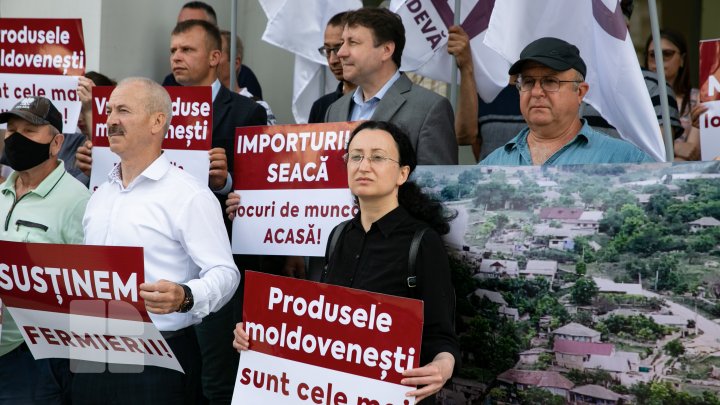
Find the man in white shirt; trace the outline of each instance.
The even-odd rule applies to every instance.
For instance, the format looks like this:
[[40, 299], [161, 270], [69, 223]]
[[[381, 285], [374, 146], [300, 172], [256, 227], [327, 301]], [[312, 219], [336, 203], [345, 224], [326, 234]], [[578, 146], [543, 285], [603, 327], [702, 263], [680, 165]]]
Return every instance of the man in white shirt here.
[[140, 293], [153, 322], [162, 333], [185, 373], [147, 365], [140, 373], [76, 373], [73, 383], [73, 404], [105, 403], [109, 398], [121, 398], [121, 403], [196, 403], [200, 392], [200, 352], [193, 325], [200, 323], [203, 317], [219, 309], [230, 300], [240, 281], [239, 272], [233, 261], [229, 242], [217, 200], [207, 186], [181, 170], [171, 165], [162, 152], [162, 143], [171, 119], [171, 103], [169, 95], [162, 87], [149, 79], [131, 78], [122, 81], [112, 93], [107, 105], [109, 148], [120, 157], [121, 163], [108, 175], [108, 181], [100, 186], [90, 200], [83, 222], [86, 245], [144, 246], [145, 282], [140, 285]]
[[[232, 189], [232, 170], [233, 166], [235, 127], [266, 125], [267, 117], [265, 109], [250, 99], [231, 91], [220, 83], [217, 70], [222, 58], [220, 31], [212, 22], [191, 19], [179, 22], [172, 32], [169, 49], [169, 59], [175, 80], [184, 86], [210, 86], [212, 91], [213, 113], [212, 148], [209, 153], [210, 157], [209, 185], [223, 207], [227, 196]], [[232, 301], [220, 310], [205, 318], [196, 329], [203, 356], [203, 393], [210, 403], [230, 403], [233, 391], [238, 362], [238, 353], [226, 344], [228, 338], [222, 334], [241, 320], [242, 306], [242, 285]], [[242, 272], [246, 269], [261, 270], [261, 260], [258, 256], [238, 255], [235, 260]], [[77, 161], [82, 162], [88, 176], [91, 162], [89, 141], [84, 148], [78, 149]], [[226, 231], [230, 233], [230, 221], [225, 221]]]

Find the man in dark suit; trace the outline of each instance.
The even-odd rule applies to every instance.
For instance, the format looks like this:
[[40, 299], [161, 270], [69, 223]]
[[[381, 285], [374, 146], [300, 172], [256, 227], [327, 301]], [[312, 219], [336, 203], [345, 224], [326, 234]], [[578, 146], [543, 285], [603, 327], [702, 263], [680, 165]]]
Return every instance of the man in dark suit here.
[[[178, 23], [186, 20], [193, 19], [205, 20], [217, 26], [217, 18], [213, 7], [208, 4], [201, 1], [190, 1], [183, 6], [179, 13], [177, 21]], [[246, 88], [255, 97], [262, 100], [262, 90], [258, 80], [253, 71], [242, 63], [237, 73], [237, 82], [240, 88]], [[180, 85], [171, 72], [163, 79], [162, 86], [176, 86]], [[240, 55], [242, 53], [239, 49]]]
[[172, 74], [177, 82], [185, 86], [211, 86], [213, 97], [213, 150], [211, 156], [215, 159], [216, 149], [223, 148], [222, 155], [227, 155], [227, 164], [224, 173], [216, 170], [222, 170], [222, 164], [211, 161], [210, 185], [212, 190], [217, 191], [226, 186], [227, 172], [233, 165], [234, 131], [236, 126], [265, 125], [267, 118], [264, 108], [246, 97], [235, 94], [223, 86], [217, 78], [217, 69], [221, 56], [221, 44], [220, 33], [216, 26], [202, 20], [187, 20], [177, 24], [171, 36], [170, 59]]
[[342, 37], [344, 42], [337, 54], [343, 64], [343, 78], [359, 86], [355, 91], [345, 95], [330, 106], [326, 115], [326, 122], [335, 122], [371, 119], [391, 122], [404, 128], [409, 136], [417, 155], [417, 162], [422, 165], [435, 164], [453, 165], [458, 163], [458, 150], [454, 127], [454, 114], [448, 99], [414, 84], [403, 74], [398, 71], [405, 42], [405, 31], [400, 17], [385, 8], [362, 8], [348, 13]]
[[[267, 116], [264, 108], [248, 98], [232, 92], [222, 85], [217, 78], [217, 69], [221, 56], [221, 33], [215, 25], [201, 20], [187, 20], [177, 24], [171, 36], [170, 59], [173, 77], [183, 86], [213, 86], [213, 140], [211, 154], [210, 185], [224, 208], [227, 194], [232, 188], [232, 181], [227, 169], [233, 167], [235, 127], [267, 124]], [[227, 342], [227, 331], [232, 330], [239, 317], [238, 311], [241, 304], [242, 284], [235, 297], [220, 310], [206, 317], [196, 329], [203, 357], [202, 381], [204, 394], [211, 404], [220, 403], [230, 403], [234, 387], [234, 381], [237, 371], [238, 355]], [[243, 258], [246, 262], [238, 264], [244, 269], [255, 268], [253, 263], [246, 263], [250, 258]], [[226, 219], [226, 225], [229, 231], [230, 223]]]

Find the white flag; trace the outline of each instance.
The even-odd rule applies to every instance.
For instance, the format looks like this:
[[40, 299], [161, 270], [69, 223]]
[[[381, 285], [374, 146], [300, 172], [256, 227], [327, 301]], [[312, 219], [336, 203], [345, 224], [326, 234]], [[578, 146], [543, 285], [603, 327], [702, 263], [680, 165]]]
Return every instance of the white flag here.
[[307, 123], [311, 108], [314, 101], [326, 94], [335, 90], [338, 84], [338, 82], [327, 66], [315, 62], [296, 54], [294, 68], [293, 88], [292, 111], [297, 123]]
[[260, 0], [259, 2], [268, 20], [270, 20], [275, 17], [276, 14], [281, 10], [284, 5], [288, 0]]
[[[450, 82], [454, 66], [452, 58], [447, 51], [448, 28], [454, 24], [454, 1], [440, 0], [391, 0], [390, 9], [401, 16], [406, 32], [406, 44], [403, 55], [401, 70], [412, 71], [432, 79]], [[473, 57], [475, 77], [479, 95], [486, 102], [491, 102], [508, 83], [508, 71], [510, 64], [495, 51], [487, 47], [483, 42], [495, 0], [461, 0], [460, 24], [469, 36]]]
[[562, 39], [578, 47], [581, 55], [587, 66], [586, 80], [590, 88], [585, 100], [596, 108], [607, 121], [616, 128], [623, 138], [631, 142], [658, 160], [665, 161], [665, 151], [657, 120], [621, 10], [618, 0], [504, 0], [496, 2], [485, 39], [485, 44], [498, 52], [510, 63], [518, 60], [520, 52], [527, 44], [541, 37], [554, 37]]
[[313, 102], [323, 95], [334, 90], [337, 85], [337, 81], [327, 67], [327, 60], [318, 52], [318, 48], [323, 45], [323, 38], [326, 25], [329, 19], [339, 12], [361, 8], [362, 4], [361, 0], [318, 0], [308, 1], [286, 0], [260, 0], [260, 3], [268, 18], [268, 22], [262, 40], [296, 54], [295, 61], [293, 92], [293, 114], [297, 123], [306, 123]]

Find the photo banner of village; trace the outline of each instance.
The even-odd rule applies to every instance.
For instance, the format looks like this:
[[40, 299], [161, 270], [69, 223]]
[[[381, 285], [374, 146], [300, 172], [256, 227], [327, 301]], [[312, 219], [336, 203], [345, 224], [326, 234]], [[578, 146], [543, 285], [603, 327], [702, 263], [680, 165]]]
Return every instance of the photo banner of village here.
[[546, 167], [446, 166], [419, 166], [413, 178], [428, 193], [444, 202], [448, 214], [454, 216], [450, 233], [445, 236], [457, 296], [456, 325], [463, 353], [461, 370], [439, 397], [443, 404], [720, 404], [720, 217], [720, 162], [628, 165], [585, 165]]

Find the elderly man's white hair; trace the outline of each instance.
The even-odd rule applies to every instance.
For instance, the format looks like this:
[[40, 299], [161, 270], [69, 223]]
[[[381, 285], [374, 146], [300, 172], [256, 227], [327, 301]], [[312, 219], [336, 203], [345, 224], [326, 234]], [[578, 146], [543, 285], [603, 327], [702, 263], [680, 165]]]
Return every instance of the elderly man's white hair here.
[[116, 87], [120, 87], [129, 84], [137, 83], [142, 85], [147, 91], [147, 96], [142, 98], [142, 102], [144, 103], [145, 109], [148, 114], [152, 114], [158, 112], [165, 114], [166, 120], [163, 133], [167, 133], [172, 117], [172, 107], [170, 97], [166, 89], [154, 81], [144, 77], [129, 77], [120, 81]]

